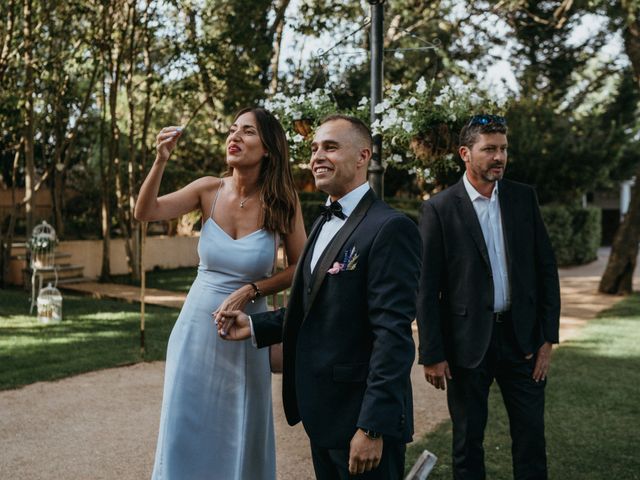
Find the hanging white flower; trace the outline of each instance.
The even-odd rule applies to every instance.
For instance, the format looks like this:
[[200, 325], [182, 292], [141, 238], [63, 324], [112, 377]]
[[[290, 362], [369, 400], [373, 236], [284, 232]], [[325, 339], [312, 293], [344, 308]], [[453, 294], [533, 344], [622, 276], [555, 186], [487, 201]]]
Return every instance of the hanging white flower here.
[[427, 84], [425, 79], [423, 78], [425, 77], [421, 77], [418, 81], [416, 85], [416, 92], [419, 94], [426, 92], [427, 88]]
[[390, 160], [394, 163], [402, 163], [403, 159], [403, 157], [402, 156], [398, 154], [393, 154]]
[[475, 92], [471, 92], [468, 97], [470, 104], [474, 107], [476, 107], [480, 105], [483, 101], [481, 97]]
[[388, 100], [390, 99], [386, 99], [381, 102], [377, 104], [374, 110], [376, 114], [381, 114], [391, 106], [391, 102]]

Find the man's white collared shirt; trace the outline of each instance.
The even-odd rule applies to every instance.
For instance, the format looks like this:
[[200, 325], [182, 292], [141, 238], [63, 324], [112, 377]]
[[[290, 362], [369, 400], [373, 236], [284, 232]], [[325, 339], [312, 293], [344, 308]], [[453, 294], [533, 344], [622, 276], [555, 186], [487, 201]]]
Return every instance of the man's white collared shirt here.
[[469, 181], [465, 172], [463, 176], [463, 182], [478, 218], [489, 256], [494, 287], [494, 312], [502, 312], [510, 309], [510, 292], [503, 229], [499, 201], [498, 182], [496, 182], [490, 198], [485, 197], [477, 191]]
[[[319, 232], [315, 243], [310, 265], [312, 273], [320, 257], [333, 238], [344, 224], [355, 208], [370, 188], [369, 184], [366, 182], [356, 188], [338, 200], [342, 208], [345, 219], [341, 219], [332, 214], [330, 220], [326, 221]], [[327, 207], [332, 203], [329, 197], [326, 202]]]

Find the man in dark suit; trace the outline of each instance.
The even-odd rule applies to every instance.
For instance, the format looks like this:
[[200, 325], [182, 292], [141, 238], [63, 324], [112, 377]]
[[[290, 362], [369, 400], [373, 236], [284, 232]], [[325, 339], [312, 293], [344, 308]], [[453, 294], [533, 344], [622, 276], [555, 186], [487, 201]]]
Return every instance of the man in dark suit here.
[[487, 418], [487, 400], [490, 386], [495, 378], [499, 385], [510, 422], [514, 475], [516, 479], [547, 479], [544, 431], [544, 392], [552, 345], [558, 342], [560, 299], [556, 262], [533, 189], [526, 185], [502, 179], [507, 161], [507, 126], [504, 118], [492, 115], [475, 115], [461, 131], [459, 152], [467, 170], [459, 182], [426, 201], [423, 206], [420, 228], [423, 241], [423, 265], [418, 303], [419, 363], [423, 365], [426, 379], [437, 388], [447, 389], [447, 399], [453, 426], [453, 467], [455, 479], [485, 479], [483, 439]]
[[405, 446], [412, 438], [413, 420], [410, 372], [415, 354], [411, 331], [420, 270], [420, 243], [417, 228], [408, 218], [377, 199], [367, 184], [367, 169], [372, 149], [371, 135], [367, 127], [357, 118], [335, 115], [325, 119], [316, 131], [312, 145], [311, 167], [317, 187], [329, 195], [323, 215], [314, 225], [296, 270], [287, 309], [249, 316], [239, 312], [220, 312], [217, 317], [219, 331], [223, 338], [238, 340], [252, 335], [258, 348], [283, 341], [283, 402], [288, 424], [293, 425], [301, 421], [310, 439], [314, 468], [318, 479], [335, 480], [358, 474], [361, 479], [399, 479], [403, 478]]

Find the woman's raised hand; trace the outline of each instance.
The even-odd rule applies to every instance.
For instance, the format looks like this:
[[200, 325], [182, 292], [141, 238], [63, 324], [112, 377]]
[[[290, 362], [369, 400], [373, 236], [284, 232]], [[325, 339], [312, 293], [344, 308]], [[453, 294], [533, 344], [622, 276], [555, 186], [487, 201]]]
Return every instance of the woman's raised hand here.
[[164, 162], [168, 161], [170, 155], [177, 143], [178, 138], [182, 135], [183, 128], [179, 126], [170, 126], [162, 129], [156, 137], [157, 160]]

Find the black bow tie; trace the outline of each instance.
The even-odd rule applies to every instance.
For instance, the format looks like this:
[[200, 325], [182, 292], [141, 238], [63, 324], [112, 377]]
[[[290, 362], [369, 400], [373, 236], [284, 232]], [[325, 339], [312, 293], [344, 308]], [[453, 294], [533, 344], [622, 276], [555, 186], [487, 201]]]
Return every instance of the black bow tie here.
[[324, 205], [320, 206], [321, 214], [324, 217], [325, 221], [329, 221], [332, 215], [336, 216], [336, 217], [344, 220], [346, 217], [342, 210], [342, 207], [338, 201], [334, 201], [328, 206]]

